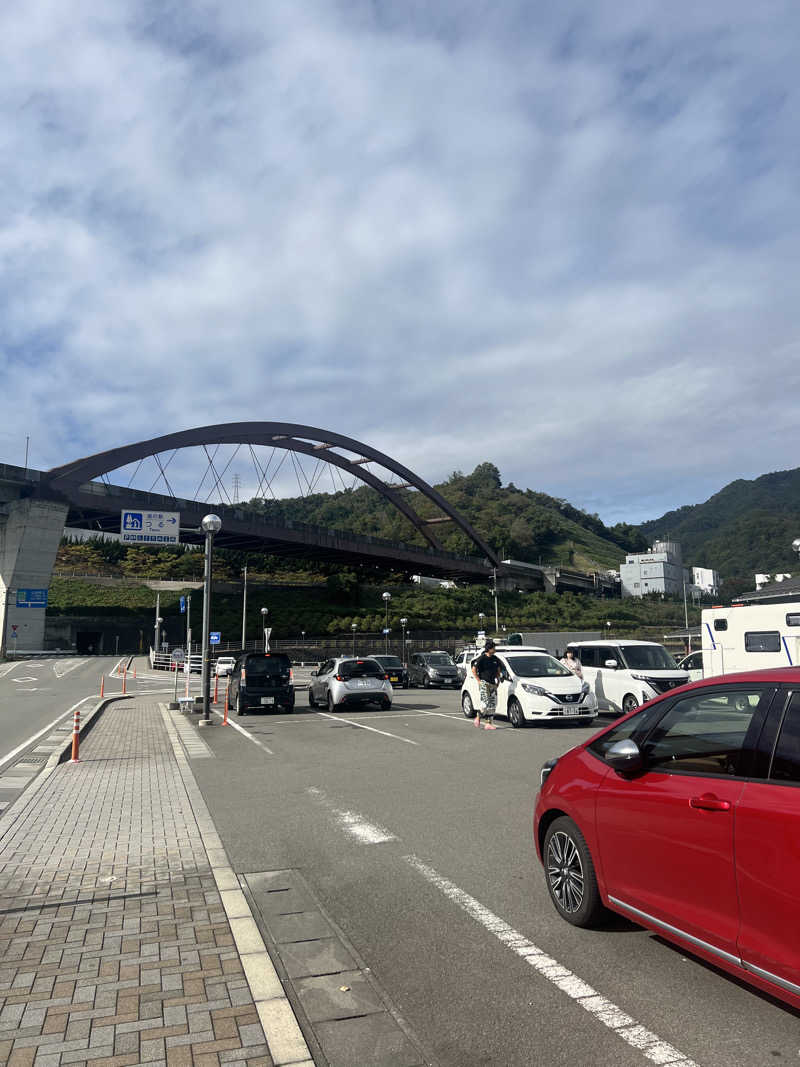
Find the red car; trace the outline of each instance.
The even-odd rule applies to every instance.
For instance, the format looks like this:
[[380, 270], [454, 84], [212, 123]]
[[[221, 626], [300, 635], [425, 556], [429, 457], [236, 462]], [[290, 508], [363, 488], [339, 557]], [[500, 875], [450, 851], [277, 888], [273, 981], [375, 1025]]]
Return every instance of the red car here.
[[544, 766], [534, 817], [535, 843], [553, 903], [563, 918], [577, 926], [593, 926], [607, 907], [622, 914], [761, 989], [800, 1009], [800, 668], [784, 668], [707, 679], [673, 690], [647, 703], [591, 739]]

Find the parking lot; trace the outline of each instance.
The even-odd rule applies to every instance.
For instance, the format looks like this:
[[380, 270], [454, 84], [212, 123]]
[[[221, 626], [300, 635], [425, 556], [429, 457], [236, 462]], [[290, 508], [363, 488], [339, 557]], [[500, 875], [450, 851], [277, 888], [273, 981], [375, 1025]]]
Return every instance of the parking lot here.
[[460, 713], [459, 691], [398, 690], [391, 710], [350, 708], [336, 713], [310, 708], [300, 687], [294, 714], [233, 717], [234, 728], [202, 732], [206, 758], [193, 759], [193, 769], [234, 866], [239, 874], [298, 871], [329, 918], [367, 968], [385, 1001], [436, 1063], [463, 1067], [474, 1064], [702, 1064], [706, 1067], [797, 1060], [797, 1019], [794, 1013], [620, 918], [599, 932], [569, 928], [554, 913], [532, 845], [531, 821], [540, 765], [595, 731], [559, 723], [515, 729], [499, 718], [496, 732], [480, 731]]

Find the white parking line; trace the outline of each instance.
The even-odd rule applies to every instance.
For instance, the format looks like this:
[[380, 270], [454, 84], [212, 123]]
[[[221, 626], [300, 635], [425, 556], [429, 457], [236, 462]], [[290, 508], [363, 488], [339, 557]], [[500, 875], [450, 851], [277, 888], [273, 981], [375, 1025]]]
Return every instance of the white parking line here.
[[[248, 739], [261, 748], [270, 755], [274, 755], [274, 752], [262, 742], [256, 738], [247, 730], [229, 718], [227, 724], [232, 727]], [[223, 714], [217, 711], [212, 709], [214, 715], [221, 719], [224, 719]]]
[[645, 1058], [656, 1064], [672, 1067], [697, 1067], [696, 1063], [641, 1025], [572, 972], [544, 952], [474, 898], [413, 855], [403, 858], [431, 884], [543, 976], [632, 1047], [642, 1052]]
[[336, 821], [342, 829], [363, 844], [375, 844], [397, 840], [396, 836], [384, 828], [367, 820], [357, 812], [350, 810], [344, 810], [334, 807], [328, 800], [324, 791], [316, 787], [308, 787], [306, 792], [321, 803], [336, 817]]
[[13, 661], [6, 664], [0, 665], [0, 678], [4, 677], [17, 667], [21, 661]]
[[356, 721], [343, 718], [343, 717], [325, 712], [317, 711], [317, 715], [331, 719], [335, 721], [347, 723], [365, 730], [389, 737], [411, 745], [418, 745], [418, 742], [392, 734], [386, 731], [379, 730]]

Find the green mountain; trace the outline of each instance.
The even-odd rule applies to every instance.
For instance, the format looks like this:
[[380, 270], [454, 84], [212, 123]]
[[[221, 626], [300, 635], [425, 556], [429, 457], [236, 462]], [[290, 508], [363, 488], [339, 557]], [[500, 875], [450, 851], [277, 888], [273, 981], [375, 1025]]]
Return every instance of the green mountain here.
[[660, 518], [639, 525], [638, 529], [650, 544], [654, 539], [669, 538], [681, 542], [684, 560], [688, 563], [716, 568], [726, 581], [742, 582], [744, 587], [751, 588], [755, 572], [798, 571], [798, 559], [791, 542], [800, 535], [800, 468], [767, 474], [753, 480], [736, 479], [702, 504], [685, 506], [667, 513]]
[[[599, 518], [545, 493], [519, 489], [511, 483], [503, 487], [497, 466], [485, 461], [467, 476], [458, 470], [436, 488], [471, 524], [502, 557], [533, 563], [571, 565], [584, 570], [617, 568], [626, 552], [647, 545], [635, 527], [622, 523], [608, 529]], [[255, 500], [246, 505], [277, 521], [291, 520], [366, 534], [397, 542], [423, 544], [421, 537], [401, 512], [368, 487], [280, 500]], [[460, 530], [443, 525], [436, 530], [446, 550], [474, 554], [478, 550]], [[423, 517], [435, 517], [439, 510], [417, 491], [402, 490], [398, 492]]]

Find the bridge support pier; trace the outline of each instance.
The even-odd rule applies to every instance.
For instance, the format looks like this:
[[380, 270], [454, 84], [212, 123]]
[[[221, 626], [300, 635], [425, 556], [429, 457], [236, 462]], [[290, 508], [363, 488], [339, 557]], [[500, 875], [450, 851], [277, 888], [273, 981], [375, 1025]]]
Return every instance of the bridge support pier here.
[[[26, 498], [12, 501], [0, 508], [0, 656], [19, 651], [41, 650], [44, 645], [45, 621], [45, 606], [17, 606], [24, 601], [36, 605], [36, 598], [24, 593], [18, 597], [18, 590], [48, 590], [56, 554], [63, 533], [68, 511], [67, 505], [51, 501]], [[13, 635], [16, 625], [16, 641]]]

